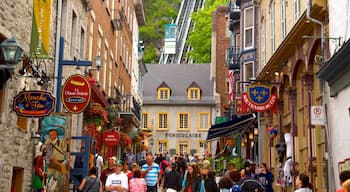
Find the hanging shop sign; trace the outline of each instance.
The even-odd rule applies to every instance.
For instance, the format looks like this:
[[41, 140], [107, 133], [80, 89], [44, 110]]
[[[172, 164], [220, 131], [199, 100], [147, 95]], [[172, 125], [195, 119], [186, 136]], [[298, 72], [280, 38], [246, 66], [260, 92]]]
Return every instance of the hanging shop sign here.
[[70, 76], [65, 82], [62, 89], [62, 101], [64, 106], [69, 112], [74, 113], [79, 113], [83, 111], [87, 106], [90, 100], [91, 94], [91, 90], [89, 82], [82, 76], [78, 74], [77, 74]]
[[108, 146], [114, 146], [118, 144], [120, 140], [120, 136], [118, 132], [107, 132], [103, 133], [103, 139], [104, 143]]
[[13, 109], [17, 114], [18, 116], [31, 117], [42, 117], [47, 116], [52, 112], [54, 111], [55, 105], [55, 99], [51, 94], [51, 93], [43, 91], [23, 91], [21, 92], [20, 92], [14, 97], [13, 102]]
[[242, 115], [250, 113], [250, 109], [246, 104], [246, 103], [242, 101], [242, 97], [239, 95], [240, 96], [236, 96], [235, 99], [235, 104], [236, 114]]
[[253, 111], [262, 112], [272, 109], [275, 105], [277, 101], [277, 97], [276, 95], [271, 93], [271, 89], [269, 86], [263, 85], [253, 85], [249, 87], [248, 88], [248, 92], [244, 93], [242, 93], [242, 97], [243, 101], [249, 108], [253, 110]]

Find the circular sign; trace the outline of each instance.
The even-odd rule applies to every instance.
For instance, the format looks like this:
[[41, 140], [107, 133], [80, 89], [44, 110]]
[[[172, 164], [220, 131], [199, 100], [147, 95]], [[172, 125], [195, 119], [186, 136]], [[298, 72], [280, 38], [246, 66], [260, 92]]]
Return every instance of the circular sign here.
[[79, 113], [83, 111], [87, 106], [90, 100], [91, 94], [91, 90], [89, 82], [82, 76], [78, 74], [77, 74], [70, 76], [65, 82], [62, 89], [62, 101], [64, 106], [69, 112], [74, 113]]
[[114, 146], [118, 144], [120, 139], [120, 136], [118, 132], [107, 132], [103, 133], [103, 139], [104, 143], [108, 146]]

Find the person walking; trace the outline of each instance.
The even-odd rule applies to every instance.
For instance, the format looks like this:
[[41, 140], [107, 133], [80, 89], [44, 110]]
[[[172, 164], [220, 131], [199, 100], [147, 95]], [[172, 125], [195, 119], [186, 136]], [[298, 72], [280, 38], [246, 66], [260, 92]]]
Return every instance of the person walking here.
[[345, 170], [341, 172], [340, 172], [339, 176], [340, 184], [341, 188], [336, 190], [336, 192], [345, 192], [345, 190], [342, 186], [345, 181], [349, 179], [350, 179], [350, 171], [346, 170]]
[[[219, 192], [219, 189], [216, 183], [215, 178], [216, 173], [215, 172], [210, 170], [210, 164], [206, 163], [205, 162], [202, 166], [201, 173], [202, 180], [201, 181], [201, 186], [200, 190], [201, 192], [205, 190], [205, 192]], [[203, 187], [204, 189], [204, 190], [202, 189]], [[204, 183], [204, 187], [203, 185]]]
[[95, 159], [96, 157], [95, 161], [97, 162], [95, 162], [97, 170], [97, 174], [98, 178], [100, 178], [104, 164], [104, 162], [103, 158], [101, 154], [101, 152], [97, 152], [99, 153], [96, 153], [96, 155]]
[[179, 192], [181, 189], [181, 177], [180, 173], [175, 169], [177, 169], [177, 165], [175, 162], [171, 164], [171, 166], [170, 171], [165, 173], [165, 175], [163, 187], [163, 191], [170, 192]]
[[257, 174], [257, 177], [260, 182], [264, 185], [265, 191], [266, 192], [272, 192], [274, 191], [272, 185], [272, 184], [274, 180], [274, 176], [267, 168], [267, 167], [266, 163], [262, 163], [260, 166], [260, 173]]
[[187, 170], [183, 179], [182, 185], [183, 189], [183, 192], [196, 192], [200, 190], [201, 178], [200, 180], [199, 174], [197, 171], [196, 166], [195, 168], [195, 163], [191, 163], [187, 166]]
[[297, 192], [312, 192], [311, 185], [309, 181], [309, 178], [306, 174], [302, 173], [298, 175], [296, 179], [296, 185], [298, 189], [294, 191]]
[[108, 176], [105, 185], [105, 190], [115, 192], [127, 192], [128, 190], [128, 179], [126, 175], [122, 172], [122, 160], [117, 160], [116, 163], [115, 172]]
[[100, 179], [104, 187], [107, 178], [108, 176], [115, 172], [115, 167], [116, 157], [112, 156], [114, 157], [109, 157], [107, 161], [107, 163], [108, 167], [102, 171]]
[[141, 175], [145, 178], [147, 186], [147, 192], [157, 192], [158, 184], [160, 176], [160, 168], [158, 164], [156, 163], [154, 163], [154, 158], [152, 153], [147, 153], [146, 158], [146, 164], [142, 165], [141, 172], [142, 173]]
[[98, 179], [97, 174], [97, 169], [94, 167], [93, 167], [89, 169], [89, 175], [83, 179], [78, 189], [79, 190], [83, 192], [102, 192], [102, 184], [100, 180]]
[[147, 188], [145, 179], [143, 178], [141, 178], [141, 173], [140, 169], [137, 169], [133, 171], [133, 177], [129, 182], [129, 192], [146, 192]]
[[242, 192], [253, 192], [251, 191], [260, 192], [264, 192], [264, 186], [256, 179], [252, 177], [251, 171], [249, 167], [247, 167], [241, 171], [243, 178], [242, 176], [241, 184], [241, 188]]
[[231, 180], [229, 176], [225, 175], [221, 177], [218, 183], [218, 184], [220, 191], [221, 192], [231, 192], [231, 189], [233, 185], [233, 181]]

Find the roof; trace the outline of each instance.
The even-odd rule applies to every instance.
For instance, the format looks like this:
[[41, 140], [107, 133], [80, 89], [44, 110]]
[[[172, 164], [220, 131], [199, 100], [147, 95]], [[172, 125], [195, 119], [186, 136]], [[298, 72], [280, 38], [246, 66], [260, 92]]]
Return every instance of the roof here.
[[210, 64], [147, 64], [148, 73], [146, 73], [143, 79], [143, 97], [157, 96], [157, 90], [161, 85], [165, 83], [171, 90], [171, 97], [187, 97], [187, 90], [194, 82], [201, 90], [201, 97], [214, 97], [214, 86], [213, 82], [210, 78]]

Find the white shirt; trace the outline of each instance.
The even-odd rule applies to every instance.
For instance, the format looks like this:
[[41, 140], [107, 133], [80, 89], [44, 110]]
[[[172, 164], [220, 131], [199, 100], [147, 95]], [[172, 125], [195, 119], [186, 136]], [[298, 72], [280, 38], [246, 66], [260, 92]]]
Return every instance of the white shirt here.
[[103, 157], [100, 155], [98, 155], [96, 159], [96, 166], [100, 172], [101, 170], [102, 167], [101, 167], [103, 164]]
[[[108, 176], [106, 181], [105, 186], [117, 186], [119, 185], [126, 189], [125, 191], [128, 191], [128, 179], [127, 175], [126, 175], [123, 173], [118, 174], [114, 173]], [[116, 191], [111, 191], [114, 192], [118, 192]]]

